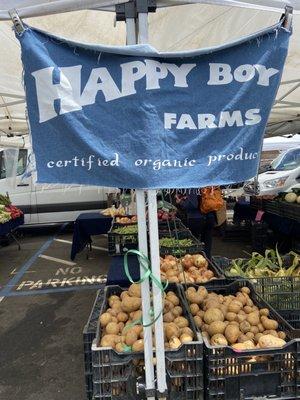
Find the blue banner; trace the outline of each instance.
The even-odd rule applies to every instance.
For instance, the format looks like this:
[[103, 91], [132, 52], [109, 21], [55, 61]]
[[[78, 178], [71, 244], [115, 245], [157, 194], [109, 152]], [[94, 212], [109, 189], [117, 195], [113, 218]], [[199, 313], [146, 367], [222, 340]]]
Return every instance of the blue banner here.
[[188, 52], [172, 53], [160, 53], [148, 45], [117, 47], [86, 45], [68, 41], [28, 27], [20, 37], [26, 94], [33, 148], [36, 159], [38, 182], [45, 183], [79, 184], [133, 188], [169, 188], [198, 187], [229, 184], [243, 181], [257, 174], [264, 130], [280, 81], [288, 47], [290, 34], [280, 23], [265, 30], [224, 46]]

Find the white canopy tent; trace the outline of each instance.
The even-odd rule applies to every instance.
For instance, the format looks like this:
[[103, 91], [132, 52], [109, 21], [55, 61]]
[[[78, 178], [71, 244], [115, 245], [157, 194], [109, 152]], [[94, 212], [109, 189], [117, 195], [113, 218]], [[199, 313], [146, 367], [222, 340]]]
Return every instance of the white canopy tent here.
[[[271, 114], [267, 130], [268, 135], [280, 135], [300, 132], [300, 0], [267, 0], [158, 0], [158, 10], [149, 16], [149, 43], [159, 50], [167, 50], [172, 51], [205, 47], [220, 44], [250, 33], [277, 22], [287, 3], [294, 7], [294, 34], [291, 39], [290, 49], [277, 99]], [[115, 24], [115, 16], [114, 12], [97, 11], [97, 9], [114, 11], [116, 3], [125, 2], [121, 0], [43, 0], [2, 0], [0, 4], [0, 134], [23, 133], [28, 131], [25, 115], [25, 101], [22, 83], [22, 67], [20, 59], [20, 48], [12, 30], [12, 24], [8, 11], [13, 8], [17, 9], [18, 13], [28, 24], [64, 37], [79, 41], [116, 45], [125, 43], [125, 25], [122, 21]], [[187, 5], [178, 4], [191, 3]]]
[[281, 136], [269, 137], [264, 139], [262, 152], [263, 151], [273, 151], [275, 150], [282, 151], [297, 147], [300, 147], [300, 134], [294, 134], [296, 135]]

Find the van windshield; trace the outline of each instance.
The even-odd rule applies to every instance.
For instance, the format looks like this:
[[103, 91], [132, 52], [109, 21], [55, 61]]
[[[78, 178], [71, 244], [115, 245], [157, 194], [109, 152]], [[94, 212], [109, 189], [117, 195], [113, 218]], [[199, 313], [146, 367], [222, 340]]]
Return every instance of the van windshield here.
[[269, 169], [276, 171], [287, 171], [292, 170], [298, 167], [300, 167], [300, 148], [298, 149], [292, 150], [286, 153], [282, 156], [282, 155], [278, 156], [271, 164], [271, 168]]
[[[25, 172], [27, 164], [27, 149], [19, 149], [21, 150], [13, 149], [3, 150], [0, 153], [0, 179], [11, 178], [14, 173], [18, 176], [22, 175]], [[8, 156], [8, 151], [10, 151], [10, 156]], [[16, 160], [15, 158], [16, 155]]]

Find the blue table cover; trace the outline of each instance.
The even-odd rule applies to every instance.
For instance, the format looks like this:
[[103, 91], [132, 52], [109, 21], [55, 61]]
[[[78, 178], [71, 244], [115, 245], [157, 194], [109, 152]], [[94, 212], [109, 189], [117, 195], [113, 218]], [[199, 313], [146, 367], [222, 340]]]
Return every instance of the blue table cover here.
[[[124, 264], [124, 256], [113, 256], [108, 273], [107, 278], [107, 285], [118, 285], [122, 287], [127, 287], [131, 284], [127, 277], [125, 273]], [[138, 281], [140, 278], [140, 269], [138, 260], [136, 256], [128, 256], [128, 261], [130, 274], [134, 281]]]
[[71, 260], [75, 259], [76, 254], [82, 251], [88, 243], [91, 243], [91, 236], [94, 235], [106, 234], [110, 230], [112, 222], [112, 218], [101, 214], [96, 212], [91, 213], [83, 213], [79, 215], [75, 222], [74, 227], [72, 246], [71, 253]]
[[0, 224], [0, 236], [5, 236], [14, 230], [21, 225], [24, 224], [24, 215], [21, 216], [15, 219], [13, 219], [3, 224]]

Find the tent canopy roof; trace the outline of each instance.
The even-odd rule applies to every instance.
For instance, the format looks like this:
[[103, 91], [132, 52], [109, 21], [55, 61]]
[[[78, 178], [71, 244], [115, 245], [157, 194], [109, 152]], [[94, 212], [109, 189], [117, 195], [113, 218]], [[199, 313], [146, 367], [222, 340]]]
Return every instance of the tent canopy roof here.
[[[182, 6], [183, 0], [157, 0], [158, 6], [162, 7], [149, 16], [149, 41], [151, 45], [161, 51], [189, 50], [223, 44], [244, 35], [249, 34], [276, 23], [283, 12], [286, 3], [294, 7], [294, 33], [291, 38], [290, 47], [281, 85], [270, 118], [267, 130], [267, 135], [279, 135], [300, 132], [300, 0], [186, 0], [191, 4]], [[124, 0], [47, 0], [1, 0], [0, 5], [0, 133], [24, 133], [28, 131], [25, 115], [25, 99], [22, 84], [22, 69], [19, 44], [14, 36], [8, 11], [14, 7], [28, 24], [60, 36], [83, 42], [113, 45], [125, 45], [126, 28], [123, 22], [115, 24], [115, 14], [111, 12], [99, 11], [99, 8], [114, 11], [114, 4], [124, 2]]]

